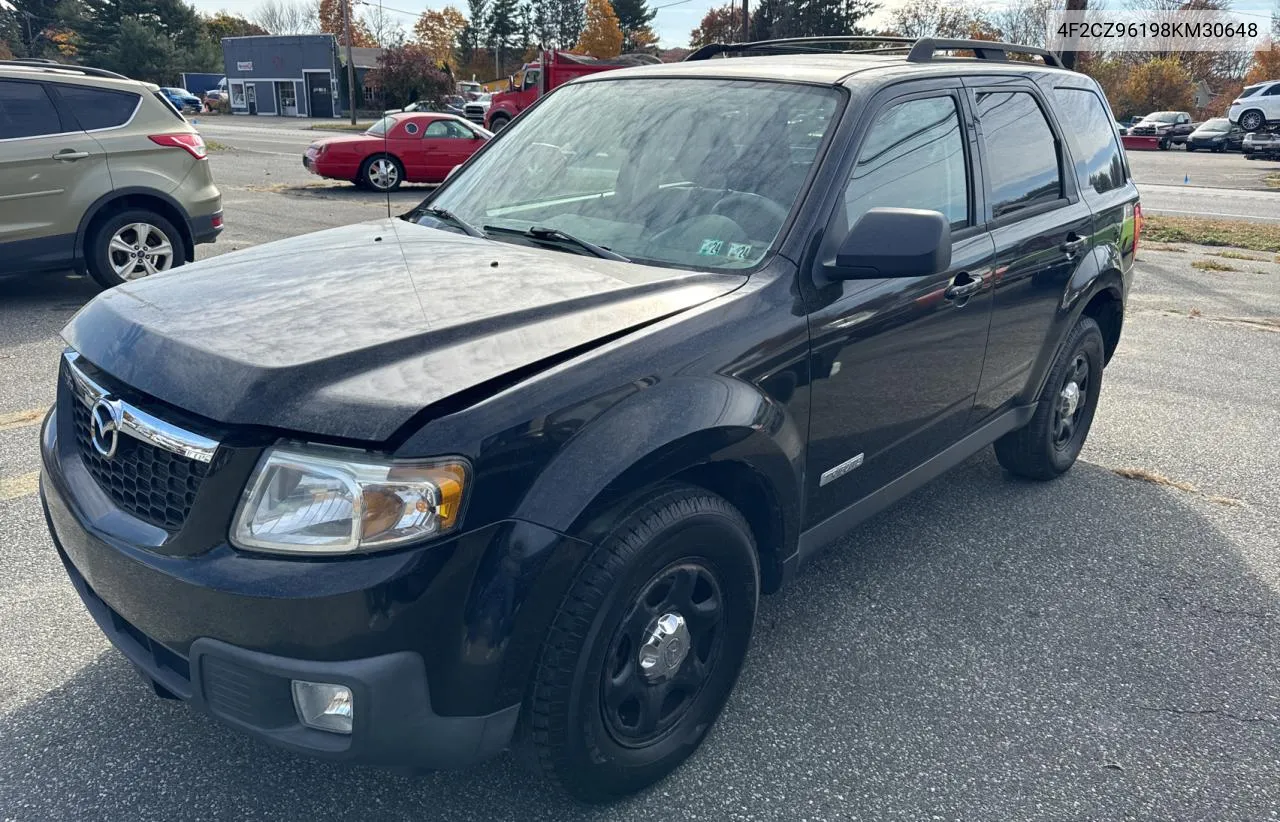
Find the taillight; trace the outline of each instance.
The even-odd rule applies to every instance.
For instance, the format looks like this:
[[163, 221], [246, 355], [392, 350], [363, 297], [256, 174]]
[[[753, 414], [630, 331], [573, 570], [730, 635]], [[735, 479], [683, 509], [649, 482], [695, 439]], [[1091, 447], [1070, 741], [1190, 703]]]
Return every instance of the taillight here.
[[186, 151], [196, 159], [201, 160], [207, 158], [207, 149], [203, 139], [198, 133], [177, 133], [171, 134], [150, 135], [149, 139], [153, 142], [162, 146], [180, 148]]
[[1143, 223], [1142, 209], [1140, 203], [1134, 203], [1134, 218], [1135, 222], [1134, 229], [1134, 238], [1133, 251], [1136, 256]]
[[220, 211], [211, 218], [211, 224], [213, 228], [221, 228], [224, 223], [223, 216]]

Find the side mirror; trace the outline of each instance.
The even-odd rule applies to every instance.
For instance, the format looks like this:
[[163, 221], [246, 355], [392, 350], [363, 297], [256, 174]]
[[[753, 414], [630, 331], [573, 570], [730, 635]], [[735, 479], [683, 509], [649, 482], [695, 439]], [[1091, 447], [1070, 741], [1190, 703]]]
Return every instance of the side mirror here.
[[868, 211], [858, 220], [837, 250], [835, 262], [826, 266], [826, 276], [832, 280], [846, 280], [928, 276], [945, 271], [951, 263], [951, 239], [949, 222], [940, 212], [927, 210], [878, 207]]

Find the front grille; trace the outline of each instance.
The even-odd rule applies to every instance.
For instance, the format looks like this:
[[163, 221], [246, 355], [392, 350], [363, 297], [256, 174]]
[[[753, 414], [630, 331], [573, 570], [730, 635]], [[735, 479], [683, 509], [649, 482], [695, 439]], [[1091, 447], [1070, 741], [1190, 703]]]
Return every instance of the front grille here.
[[73, 423], [78, 451], [86, 467], [101, 488], [119, 507], [137, 518], [170, 531], [176, 531], [184, 524], [200, 486], [208, 471], [208, 465], [154, 446], [122, 433], [119, 437], [117, 451], [110, 460], [102, 457], [92, 445], [90, 409], [72, 397]]
[[485, 109], [481, 106], [466, 106], [465, 113], [466, 118], [472, 121], [483, 125], [485, 118]]

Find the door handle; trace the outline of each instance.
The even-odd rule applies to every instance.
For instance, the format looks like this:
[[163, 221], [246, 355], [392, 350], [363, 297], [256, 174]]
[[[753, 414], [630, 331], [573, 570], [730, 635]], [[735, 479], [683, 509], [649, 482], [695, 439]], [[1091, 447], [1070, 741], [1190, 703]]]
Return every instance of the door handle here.
[[64, 150], [52, 155], [52, 159], [63, 161], [74, 161], [86, 158], [90, 156], [88, 152], [71, 150]]
[[982, 275], [974, 275], [967, 272], [961, 272], [953, 278], [952, 282], [944, 292], [945, 299], [956, 301], [962, 301], [976, 293], [982, 288], [984, 281]]
[[1067, 239], [1060, 247], [1062, 251], [1066, 252], [1069, 258], [1078, 253], [1088, 242], [1087, 238], [1078, 235], [1073, 232], [1068, 235]]

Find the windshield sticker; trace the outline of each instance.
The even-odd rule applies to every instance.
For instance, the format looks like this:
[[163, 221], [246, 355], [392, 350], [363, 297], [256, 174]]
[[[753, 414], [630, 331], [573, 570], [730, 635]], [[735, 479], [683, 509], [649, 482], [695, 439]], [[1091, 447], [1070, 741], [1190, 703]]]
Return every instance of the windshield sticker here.
[[739, 261], [748, 259], [753, 245], [746, 243], [731, 243], [727, 255], [727, 259]]
[[723, 240], [711, 239], [704, 239], [698, 253], [705, 256], [719, 256], [725, 244]]

